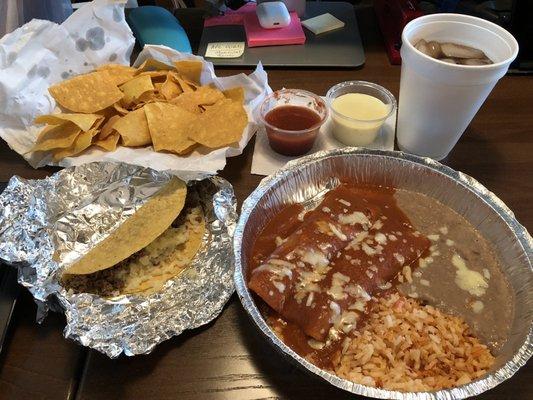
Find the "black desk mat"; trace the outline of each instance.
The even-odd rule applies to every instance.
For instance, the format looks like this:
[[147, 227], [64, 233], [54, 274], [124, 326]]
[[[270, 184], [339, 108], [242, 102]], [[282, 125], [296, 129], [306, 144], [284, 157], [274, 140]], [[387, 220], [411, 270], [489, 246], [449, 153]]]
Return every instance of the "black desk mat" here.
[[[364, 52], [353, 5], [346, 2], [315, 2], [307, 2], [305, 17], [300, 18], [303, 20], [326, 13], [331, 14], [345, 23], [344, 28], [319, 35], [315, 35], [304, 27], [307, 42], [303, 45], [294, 45], [245, 48], [244, 54], [240, 58], [226, 59], [205, 58], [218, 66], [255, 66], [258, 62], [262, 62], [264, 66], [287, 67], [330, 67], [353, 68], [364, 64], [365, 60]], [[209, 42], [246, 42], [244, 26], [227, 26], [215, 26], [204, 28], [198, 51], [198, 55], [204, 56]]]

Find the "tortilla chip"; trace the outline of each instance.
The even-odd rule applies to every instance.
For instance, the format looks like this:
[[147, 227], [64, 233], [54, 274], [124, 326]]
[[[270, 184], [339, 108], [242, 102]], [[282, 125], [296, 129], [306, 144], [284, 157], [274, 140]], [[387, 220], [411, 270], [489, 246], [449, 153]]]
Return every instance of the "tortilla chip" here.
[[71, 122], [66, 122], [59, 125], [50, 125], [44, 128], [40, 133], [37, 139], [36, 145], [33, 147], [32, 151], [44, 151], [67, 148], [72, 145], [81, 131], [81, 130], [78, 126]]
[[179, 84], [181, 88], [184, 93], [196, 91], [197, 86], [186, 80], [177, 75], [172, 75], [174, 80]]
[[95, 130], [99, 131], [101, 126], [104, 122], [106, 117], [100, 116], [99, 117], [95, 122], [90, 130]]
[[97, 114], [87, 114], [65, 113], [60, 113], [58, 114], [50, 114], [38, 116], [34, 121], [35, 123], [40, 124], [58, 125], [62, 124], [66, 121], [70, 121], [79, 127], [82, 131], [87, 131], [93, 127], [94, 123], [98, 120], [102, 118], [102, 116]]
[[168, 228], [179, 214], [183, 207], [187, 191], [185, 183], [174, 177], [169, 183], [153, 196], [132, 215], [121, 224], [109, 235], [73, 264], [65, 269], [65, 274], [87, 274], [103, 270], [115, 265], [150, 244]]
[[221, 100], [225, 98], [223, 94], [219, 90], [211, 88], [207, 86], [201, 86], [196, 91], [184, 93], [179, 96], [171, 101], [171, 103], [187, 109], [191, 105], [197, 106], [210, 105], [214, 104]]
[[74, 112], [87, 113], [94, 113], [110, 106], [122, 99], [124, 95], [112, 81], [109, 76], [105, 71], [97, 71], [90, 73], [74, 77], [50, 87], [49, 91], [53, 98], [62, 106]]
[[203, 65], [200, 61], [185, 60], [179, 61], [174, 62], [174, 66], [180, 75], [196, 84], [200, 84], [200, 79]]
[[129, 110], [128, 110], [121, 105], [120, 102], [113, 104], [113, 107], [119, 114], [124, 115], [128, 114], [129, 112]]
[[197, 143], [195, 143], [185, 149], [179, 152], [178, 154], [181, 155], [181, 156], [190, 154], [193, 150], [199, 146], [199, 144]]
[[170, 75], [168, 75], [167, 78], [160, 88], [159, 91], [165, 99], [169, 100], [174, 98], [183, 93], [183, 91], [180, 85], [174, 81]]
[[99, 134], [99, 139], [106, 139], [114, 130], [114, 125], [121, 117], [118, 115], [114, 115], [106, 121], [106, 122], [102, 127]]
[[222, 92], [226, 98], [230, 99], [237, 102], [241, 104], [244, 104], [245, 97], [245, 93], [243, 88], [241, 87], [236, 87], [229, 89], [225, 90]]
[[159, 61], [155, 59], [147, 59], [138, 67], [137, 68], [137, 72], [139, 73], [147, 71], [152, 71], [156, 70], [156, 72], [160, 72], [160, 70], [165, 70], [163, 71], [171, 70], [174, 68], [173, 67], [169, 65]]
[[223, 93], [219, 90], [215, 88], [208, 86], [202, 86], [197, 89], [194, 93], [190, 95], [194, 101], [195, 101], [200, 105], [211, 105], [216, 103], [224, 99]]
[[137, 71], [135, 68], [129, 66], [117, 64], [106, 64], [101, 66], [96, 69], [98, 71], [105, 71], [109, 78], [114, 84], [118, 86], [132, 79], [135, 75]]
[[92, 138], [97, 137], [100, 131], [100, 130], [98, 126], [96, 126], [92, 128], [87, 132], [90, 132], [92, 136]]
[[180, 154], [196, 143], [187, 137], [188, 129], [189, 124], [197, 118], [198, 116], [172, 104], [159, 102], [144, 105], [144, 109], [148, 123], [150, 133], [155, 151], [159, 151], [164, 150]]
[[[201, 110], [196, 104], [188, 102], [183, 102], [178, 105], [179, 104], [175, 104], [177, 106], [191, 113], [199, 115], [202, 111]], [[169, 103], [173, 104], [176, 99], [174, 99]]]
[[229, 99], [225, 99], [210, 107], [194, 121], [189, 125], [189, 139], [193, 140], [209, 148], [217, 148], [229, 145], [239, 141], [248, 122], [248, 117], [242, 105]]
[[92, 138], [95, 132], [91, 130], [79, 133], [74, 142], [70, 147], [63, 149], [56, 150], [53, 154], [53, 160], [57, 162], [67, 157], [79, 154], [86, 149], [91, 146], [92, 142]]
[[151, 79], [153, 84], [162, 83], [166, 80], [168, 71], [148, 71], [146, 72], [141, 73], [137, 76], [149, 76]]
[[186, 92], [171, 100], [170, 99], [170, 103], [174, 104], [188, 111], [196, 114], [200, 114], [201, 110], [199, 106], [203, 107], [206, 105], [211, 105], [216, 103], [216, 102], [225, 99], [222, 93], [216, 89], [211, 88], [207, 86], [203, 86], [194, 91]]
[[165, 100], [160, 94], [155, 91], [149, 91], [144, 93], [135, 100], [132, 104], [134, 109], [141, 107], [145, 104], [157, 101], [161, 101]]
[[116, 150], [117, 145], [119, 141], [120, 137], [119, 133], [115, 131], [112, 131], [111, 133], [104, 138], [103, 137], [102, 139], [100, 135], [97, 136], [97, 140], [93, 141], [93, 144], [107, 151], [112, 151]]
[[124, 93], [123, 101], [125, 105], [129, 104], [139, 97], [145, 92], [154, 90], [154, 88], [150, 77], [146, 75], [138, 76], [131, 80], [120, 86], [120, 90]]
[[133, 147], [150, 145], [152, 142], [144, 110], [141, 107], [140, 109], [130, 112], [116, 121], [113, 125], [113, 129], [119, 133], [122, 139], [124, 146]]
[[104, 117], [105, 120], [107, 120], [116, 115], [120, 113], [118, 111], [113, 105], [103, 110], [97, 112], [96, 115], [98, 115]]

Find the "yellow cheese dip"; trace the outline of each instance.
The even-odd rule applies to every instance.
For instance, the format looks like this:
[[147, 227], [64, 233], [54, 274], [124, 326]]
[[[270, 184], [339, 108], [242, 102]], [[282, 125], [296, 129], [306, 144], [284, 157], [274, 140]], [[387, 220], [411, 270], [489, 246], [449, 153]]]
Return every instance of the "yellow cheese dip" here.
[[358, 146], [370, 144], [374, 141], [390, 110], [390, 105], [387, 105], [377, 98], [366, 94], [358, 93], [347, 93], [334, 99], [331, 105], [332, 111], [332, 132], [334, 137], [342, 143], [351, 146]]

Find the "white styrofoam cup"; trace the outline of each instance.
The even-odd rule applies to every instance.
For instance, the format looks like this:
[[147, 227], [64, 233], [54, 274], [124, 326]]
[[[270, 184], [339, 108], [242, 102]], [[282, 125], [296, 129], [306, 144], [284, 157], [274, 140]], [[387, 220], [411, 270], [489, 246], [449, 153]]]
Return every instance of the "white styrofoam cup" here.
[[[423, 16], [408, 23], [403, 30], [401, 51], [402, 61], [397, 132], [397, 138], [400, 149], [407, 152], [440, 160], [446, 157], [459, 139], [499, 79], [505, 75], [511, 62], [516, 58], [518, 51], [518, 44], [514, 37], [504, 29], [488, 21], [467, 15], [442, 13]], [[495, 64], [474, 66], [450, 64], [427, 56], [414, 47], [420, 39], [461, 44], [482, 50]]]

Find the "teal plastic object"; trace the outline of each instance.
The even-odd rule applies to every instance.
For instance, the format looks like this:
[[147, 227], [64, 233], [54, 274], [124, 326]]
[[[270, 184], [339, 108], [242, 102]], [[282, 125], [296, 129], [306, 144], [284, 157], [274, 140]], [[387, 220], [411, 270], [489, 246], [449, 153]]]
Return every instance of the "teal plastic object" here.
[[169, 11], [164, 8], [155, 6], [144, 6], [131, 9], [126, 18], [134, 34], [142, 48], [146, 44], [164, 45], [181, 52], [192, 53], [192, 51], [189, 40], [183, 28], [178, 21]]

